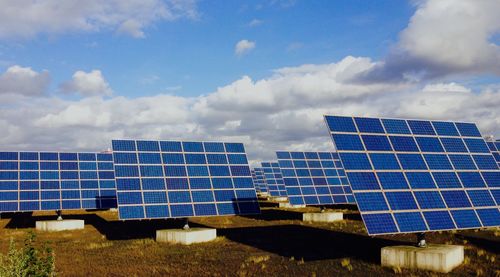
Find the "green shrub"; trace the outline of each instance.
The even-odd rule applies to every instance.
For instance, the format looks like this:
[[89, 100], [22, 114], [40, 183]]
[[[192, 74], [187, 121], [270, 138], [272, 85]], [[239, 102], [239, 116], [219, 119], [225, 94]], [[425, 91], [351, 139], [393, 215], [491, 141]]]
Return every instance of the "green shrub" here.
[[55, 257], [52, 249], [45, 242], [42, 247], [37, 247], [35, 244], [36, 234], [32, 231], [28, 233], [28, 234], [24, 242], [24, 246], [22, 248], [18, 249], [13, 239], [11, 239], [8, 251], [6, 255], [0, 254], [0, 277], [14, 277], [35, 276], [40, 277], [51, 276], [55, 276]]

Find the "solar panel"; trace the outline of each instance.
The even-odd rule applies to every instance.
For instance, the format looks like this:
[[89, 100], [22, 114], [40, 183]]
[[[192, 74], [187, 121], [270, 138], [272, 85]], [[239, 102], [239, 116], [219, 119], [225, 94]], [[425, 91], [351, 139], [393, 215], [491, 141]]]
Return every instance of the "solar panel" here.
[[265, 178], [263, 168], [256, 168], [251, 170], [252, 174], [253, 182], [254, 182], [254, 186], [257, 192], [265, 194], [268, 192]]
[[325, 120], [343, 165], [367, 230], [370, 235], [488, 227], [500, 225], [500, 172], [496, 163], [477, 127], [472, 123], [414, 120], [333, 116], [326, 115]]
[[487, 144], [497, 163], [500, 169], [500, 140], [496, 140], [498, 141], [487, 141]]
[[123, 220], [153, 218], [166, 218], [247, 214], [252, 214], [260, 212], [244, 147], [242, 143], [173, 141], [128, 140], [112, 140], [116, 179], [119, 217]]
[[108, 153], [77, 153], [43, 152], [0, 152], [0, 212], [13, 212], [24, 211], [86, 209], [104, 209], [116, 207], [116, 193], [112, 155]]
[[298, 152], [278, 151], [276, 153], [290, 204], [295, 205], [327, 205], [336, 204], [355, 203], [353, 195], [337, 153], [327, 152]]
[[262, 162], [261, 164], [263, 169], [266, 182], [269, 195], [273, 197], [286, 197], [287, 195], [286, 190], [278, 162]]

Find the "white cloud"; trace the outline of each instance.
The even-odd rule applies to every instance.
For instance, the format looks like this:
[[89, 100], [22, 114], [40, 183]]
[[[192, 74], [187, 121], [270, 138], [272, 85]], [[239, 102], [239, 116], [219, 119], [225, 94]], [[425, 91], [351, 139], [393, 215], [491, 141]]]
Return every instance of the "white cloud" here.
[[4, 73], [0, 75], [0, 94], [18, 94], [28, 96], [35, 96], [44, 94], [46, 91], [50, 82], [50, 76], [48, 71], [37, 72], [33, 70], [29, 67], [22, 67], [18, 65], [15, 65], [8, 68]]
[[142, 23], [136, 20], [131, 19], [124, 21], [119, 27], [117, 31], [117, 32], [121, 34], [126, 34], [131, 36], [135, 38], [142, 38], [146, 37], [142, 29], [143, 28]]
[[417, 9], [406, 28], [402, 31], [398, 42], [390, 54], [373, 71], [366, 74], [365, 79], [378, 81], [391, 80], [399, 81], [404, 80], [415, 81], [459, 74], [493, 74], [500, 75], [500, 46], [493, 36], [500, 34], [500, 18], [497, 13], [500, 9], [500, 0], [464, 0], [460, 1], [450, 0], [423, 0], [415, 2]]
[[196, 18], [198, 14], [195, 0], [180, 1], [176, 0], [109, 0], [105, 1], [97, 0], [88, 0], [84, 1], [72, 0], [59, 1], [55, 0], [20, 0], [16, 1], [0, 0], [0, 38], [30, 38], [42, 34], [59, 34], [76, 31], [85, 32], [114, 31], [140, 38], [144, 36], [144, 29], [158, 21], [172, 21], [181, 18]]
[[243, 55], [254, 49], [256, 47], [256, 43], [255, 42], [244, 39], [237, 42], [237, 44], [235, 46], [235, 54], [239, 56]]
[[323, 114], [350, 114], [364, 116], [381, 116], [476, 121], [484, 134], [500, 135], [500, 88], [493, 87], [478, 91], [456, 83], [429, 83], [420, 85], [387, 83], [363, 84], [350, 83], [352, 77], [375, 66], [374, 62], [366, 58], [347, 57], [337, 63], [280, 68], [266, 78], [254, 80], [246, 76], [203, 96], [191, 98], [164, 94], [146, 97], [130, 98], [119, 96], [106, 98], [94, 96], [72, 101], [55, 98], [44, 97], [25, 99], [0, 94], [2, 113], [0, 125], [5, 134], [0, 137], [0, 143], [5, 149], [58, 150], [99, 150], [108, 148], [112, 138], [222, 140], [244, 142], [252, 161], [275, 158], [274, 151], [282, 149], [309, 150], [334, 150], [323, 120]]
[[67, 93], [77, 93], [83, 96], [87, 96], [100, 95], [110, 96], [113, 92], [106, 80], [104, 78], [100, 70], [92, 70], [91, 72], [87, 73], [83, 71], [77, 71], [72, 75], [72, 80], [64, 83], [60, 87], [61, 91]]
[[247, 26], [251, 27], [255, 27], [260, 25], [264, 22], [263, 21], [258, 19], [254, 19], [250, 21], [247, 25]]

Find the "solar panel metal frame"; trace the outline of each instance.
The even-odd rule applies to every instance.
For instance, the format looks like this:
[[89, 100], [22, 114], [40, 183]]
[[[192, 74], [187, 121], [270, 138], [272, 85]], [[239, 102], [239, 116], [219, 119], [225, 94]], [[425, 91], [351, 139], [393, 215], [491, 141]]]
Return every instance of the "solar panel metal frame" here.
[[319, 151], [276, 151], [276, 153], [290, 204], [295, 205], [322, 205], [345, 204], [355, 204], [354, 198], [342, 165], [337, 153], [333, 152]]
[[268, 192], [267, 186], [264, 174], [263, 168], [255, 168], [251, 170], [255, 188], [258, 193], [267, 194]]
[[[136, 140], [125, 139], [112, 141], [117, 185], [117, 192], [119, 219], [124, 220], [200, 217], [247, 214], [255, 214], [260, 212], [245, 150], [242, 143], [199, 141], [158, 140]], [[124, 150], [117, 146], [121, 143], [133, 145], [133, 149]], [[227, 170], [227, 175], [218, 175], [217, 170]], [[123, 157], [130, 157], [132, 161], [124, 163]], [[199, 160], [194, 163], [188, 163], [188, 159]], [[217, 163], [210, 163], [211, 158], [216, 159]], [[241, 160], [231, 162], [232, 158]], [[209, 147], [218, 147], [209, 151]], [[233, 151], [231, 147], [239, 148]], [[186, 149], [192, 147], [197, 149]]]
[[261, 163], [261, 168], [263, 168], [267, 187], [268, 193], [271, 197], [287, 197], [286, 189], [284, 183], [284, 181], [282, 177], [281, 170], [277, 161], [266, 161]]
[[116, 208], [116, 187], [114, 177], [114, 168], [111, 153], [83, 152], [24, 151], [13, 152], [4, 150], [0, 155], [0, 212], [17, 212], [98, 209]]
[[[367, 230], [370, 235], [429, 232], [434, 231], [492, 227], [500, 225], [500, 172], [479, 131], [474, 123], [433, 120], [420, 120], [389, 118], [375, 118], [325, 115], [324, 119], [336, 149], [339, 153]], [[388, 154], [396, 163], [379, 163], [375, 169], [372, 157], [376, 154]], [[402, 186], [402, 188], [389, 188], [391, 176], [404, 176], [403, 182], [393, 182], [393, 186]], [[425, 175], [431, 178], [427, 185], [415, 181]], [[382, 185], [380, 176], [389, 181]], [[381, 169], [384, 165], [393, 169]], [[442, 169], [430, 168], [428, 164]], [[477, 169], [466, 168], [472, 165]], [[440, 154], [446, 156], [437, 158]], [[453, 148], [454, 152], [447, 150]], [[450, 163], [451, 169], [447, 168]]]

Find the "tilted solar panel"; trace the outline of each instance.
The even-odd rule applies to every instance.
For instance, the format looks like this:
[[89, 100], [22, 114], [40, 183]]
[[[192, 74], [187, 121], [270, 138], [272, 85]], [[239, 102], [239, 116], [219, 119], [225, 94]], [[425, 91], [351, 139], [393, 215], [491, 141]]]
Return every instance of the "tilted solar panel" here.
[[268, 191], [265, 178], [263, 169], [261, 168], [254, 168], [256, 169], [252, 169], [252, 176], [254, 184], [254, 186], [257, 192], [263, 193], [267, 193]]
[[298, 152], [278, 151], [276, 153], [290, 204], [295, 205], [327, 205], [336, 204], [355, 203], [353, 195], [337, 153], [327, 152]]
[[261, 164], [263, 169], [267, 187], [269, 195], [273, 197], [286, 197], [287, 195], [286, 190], [278, 162], [262, 162]]
[[498, 166], [500, 167], [500, 141], [498, 140], [496, 141], [487, 141], [487, 144], [496, 161]]
[[496, 163], [477, 127], [472, 123], [376, 118], [333, 116], [326, 115], [325, 120], [346, 172], [358, 206], [369, 234], [373, 235], [382, 234], [477, 228], [500, 225], [500, 172]]
[[112, 153], [74, 153], [52, 152], [0, 152], [0, 212], [83, 209], [104, 209], [116, 207], [116, 193]]
[[244, 147], [241, 143], [173, 141], [127, 140], [112, 140], [116, 177], [119, 218], [124, 220], [131, 219], [188, 217], [245, 214], [252, 214], [260, 212]]

